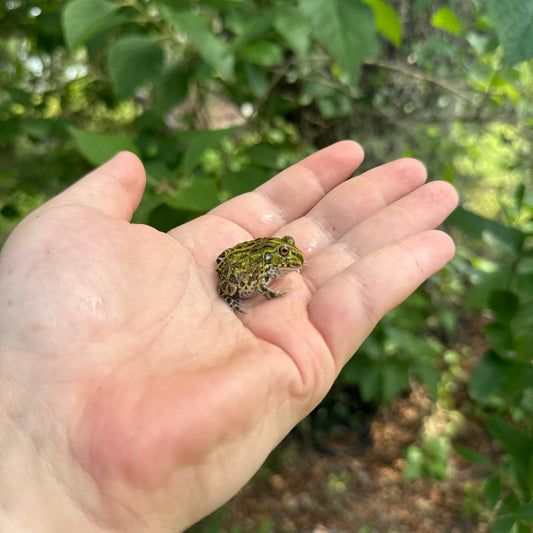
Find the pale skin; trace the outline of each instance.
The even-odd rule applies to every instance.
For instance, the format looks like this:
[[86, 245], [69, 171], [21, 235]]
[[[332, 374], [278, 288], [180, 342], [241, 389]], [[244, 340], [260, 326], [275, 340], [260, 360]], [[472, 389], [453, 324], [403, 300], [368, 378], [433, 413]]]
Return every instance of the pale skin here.
[[[346, 140], [322, 150], [278, 175], [255, 191], [230, 200], [201, 217], [164, 234], [146, 226], [129, 223], [144, 191], [145, 175], [141, 162], [131, 153], [121, 153], [33, 212], [14, 231], [0, 254], [0, 531], [151, 533], [181, 531], [225, 502], [253, 475], [276, 444], [324, 397], [337, 375], [381, 317], [451, 259], [455, 249], [449, 236], [435, 229], [457, 205], [455, 190], [445, 182], [427, 182], [424, 166], [412, 158], [393, 161], [347, 181], [363, 158], [358, 144]], [[216, 258], [222, 250], [252, 237], [292, 235], [307, 259], [304, 268], [272, 283], [286, 295], [270, 301], [260, 296], [246, 301], [246, 315], [234, 312], [217, 296]]]

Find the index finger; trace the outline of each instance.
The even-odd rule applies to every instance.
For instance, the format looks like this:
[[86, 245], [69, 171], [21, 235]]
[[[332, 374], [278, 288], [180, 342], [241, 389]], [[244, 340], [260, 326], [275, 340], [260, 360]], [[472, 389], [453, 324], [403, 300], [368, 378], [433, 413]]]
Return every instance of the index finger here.
[[280, 173], [253, 191], [236, 197], [213, 209], [209, 214], [221, 217], [238, 225], [254, 237], [270, 236], [283, 226], [305, 214], [328, 192], [351, 175], [363, 160], [364, 153], [360, 145], [353, 141], [341, 141], [311, 155]]

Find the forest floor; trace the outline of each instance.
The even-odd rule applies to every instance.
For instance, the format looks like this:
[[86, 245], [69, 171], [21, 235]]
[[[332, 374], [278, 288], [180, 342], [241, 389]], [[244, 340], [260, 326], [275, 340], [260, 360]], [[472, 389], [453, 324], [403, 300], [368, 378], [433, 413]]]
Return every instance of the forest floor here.
[[[192, 528], [189, 533], [489, 533], [491, 511], [482, 497], [482, 482], [492, 471], [490, 466], [469, 462], [450, 447], [444, 479], [432, 479], [422, 476], [410, 481], [404, 475], [406, 451], [411, 444], [422, 446], [423, 435], [446, 435], [452, 425], [453, 443], [481, 453], [494, 464], [499, 464], [502, 452], [480, 423], [475, 422], [467, 390], [468, 377], [488, 347], [481, 333], [482, 322], [472, 321], [463, 333], [469, 344], [457, 343], [453, 348], [460, 352], [466, 348], [470, 355], [462, 363], [463, 378], [453, 392], [453, 403], [456, 410], [448, 410], [428, 395], [425, 387], [413, 384], [411, 393], [375, 410], [366, 424], [367, 432], [345, 434], [339, 438], [323, 436], [318, 447], [308, 417], [280, 443], [260, 470], [244, 488], [221, 509]], [[462, 410], [470, 413], [468, 418], [461, 414]]]
[[[421, 478], [409, 481], [404, 478], [405, 450], [411, 444], [420, 444], [420, 433], [429, 424], [446, 424], [443, 416], [435, 412], [435, 405], [420, 388], [406, 397], [396, 399], [390, 406], [380, 408], [370, 424], [371, 438], [367, 446], [358, 453], [323, 454], [294, 432], [283, 441], [260, 471], [217, 515], [216, 522], [212, 517], [193, 531], [227, 533], [488, 533], [487, 510], [480, 504], [479, 491], [480, 483], [488, 473], [487, 468], [467, 462], [451, 449], [448, 461], [446, 478], [441, 480]], [[463, 444], [495, 458], [499, 451], [490, 449], [490, 442], [479, 425], [464, 423], [456, 439]], [[470, 509], [482, 510], [481, 514]]]

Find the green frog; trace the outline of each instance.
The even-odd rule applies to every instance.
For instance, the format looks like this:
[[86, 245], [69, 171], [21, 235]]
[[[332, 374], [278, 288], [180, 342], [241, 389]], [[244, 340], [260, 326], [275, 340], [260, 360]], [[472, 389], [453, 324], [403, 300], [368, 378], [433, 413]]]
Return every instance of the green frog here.
[[295, 246], [295, 240], [290, 236], [285, 236], [281, 238], [260, 238], [238, 244], [223, 251], [216, 260], [217, 265], [215, 269], [219, 276], [218, 293], [231, 308], [244, 313], [240, 299], [252, 297], [256, 294], [261, 294], [267, 298], [281, 297], [283, 293], [271, 290], [269, 286], [271, 281], [301, 267], [304, 261], [303, 253]]

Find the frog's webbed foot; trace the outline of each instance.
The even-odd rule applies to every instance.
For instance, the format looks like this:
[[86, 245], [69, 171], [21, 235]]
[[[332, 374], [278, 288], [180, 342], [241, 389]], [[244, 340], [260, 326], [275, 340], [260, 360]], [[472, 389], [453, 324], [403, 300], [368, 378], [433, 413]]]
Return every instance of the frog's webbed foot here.
[[233, 297], [229, 295], [224, 295], [226, 296], [223, 296], [224, 301], [233, 309], [243, 314], [247, 314], [246, 313], [243, 308], [244, 306], [240, 299]]
[[264, 294], [265, 297], [269, 299], [281, 297], [286, 293], [284, 292], [268, 290], [267, 293]]
[[258, 292], [268, 299], [271, 299], [283, 296], [285, 293], [283, 292], [275, 291], [269, 288], [267, 284], [263, 282], [263, 284], [258, 285]]

